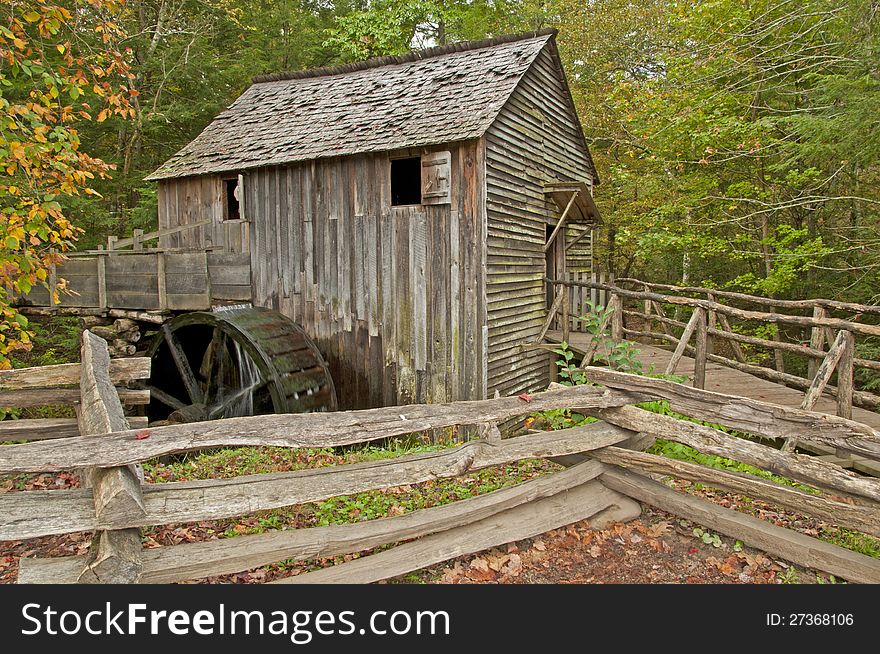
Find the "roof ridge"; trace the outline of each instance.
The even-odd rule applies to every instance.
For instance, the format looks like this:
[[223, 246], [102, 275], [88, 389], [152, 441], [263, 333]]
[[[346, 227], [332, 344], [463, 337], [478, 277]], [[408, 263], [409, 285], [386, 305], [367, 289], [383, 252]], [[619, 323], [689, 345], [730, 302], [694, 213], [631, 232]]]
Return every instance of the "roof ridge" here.
[[344, 74], [392, 65], [424, 60], [450, 54], [480, 49], [545, 36], [555, 37], [559, 31], [554, 28], [545, 28], [536, 31], [496, 37], [473, 41], [465, 41], [413, 51], [402, 55], [391, 55], [373, 58], [348, 64], [307, 69], [300, 71], [290, 71], [260, 75], [253, 78], [253, 84], [315, 78]]

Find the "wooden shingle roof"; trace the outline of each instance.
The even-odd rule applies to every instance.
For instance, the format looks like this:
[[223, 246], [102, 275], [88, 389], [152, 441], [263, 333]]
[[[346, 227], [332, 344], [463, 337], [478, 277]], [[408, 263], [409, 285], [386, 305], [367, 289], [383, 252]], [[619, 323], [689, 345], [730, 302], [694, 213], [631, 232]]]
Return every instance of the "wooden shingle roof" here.
[[320, 158], [433, 145], [481, 137], [493, 121], [531, 64], [555, 32], [550, 30], [524, 35], [445, 46], [396, 57], [386, 57], [341, 67], [270, 76], [259, 79], [192, 141], [146, 179], [153, 180], [225, 172]]

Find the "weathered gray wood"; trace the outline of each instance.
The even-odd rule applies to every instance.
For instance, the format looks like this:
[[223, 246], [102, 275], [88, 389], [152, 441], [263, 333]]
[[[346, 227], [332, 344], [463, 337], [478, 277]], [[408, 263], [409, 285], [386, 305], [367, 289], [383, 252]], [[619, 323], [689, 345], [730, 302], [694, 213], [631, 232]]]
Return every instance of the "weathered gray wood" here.
[[[57, 389], [39, 389], [5, 390], [0, 391], [0, 406], [24, 408], [39, 406], [52, 406], [75, 405], [79, 404], [81, 398], [78, 388], [59, 388]], [[118, 395], [125, 406], [147, 404], [150, 400], [148, 391], [136, 389], [118, 389]]]
[[848, 419], [852, 419], [852, 412], [854, 396], [854, 381], [853, 377], [855, 341], [852, 333], [842, 331], [843, 339], [841, 357], [837, 367], [837, 401], [838, 405], [837, 410], [838, 416]]
[[700, 316], [696, 325], [695, 334], [695, 346], [693, 386], [701, 389], [705, 389], [706, 381], [706, 373], [707, 357], [709, 353], [709, 346], [707, 330], [707, 315], [705, 311], [701, 309], [696, 309], [695, 314], [699, 312]]
[[745, 310], [705, 300], [676, 296], [669, 296], [651, 292], [632, 291], [608, 284], [589, 282], [577, 282], [571, 281], [566, 284], [596, 288], [620, 295], [628, 298], [640, 300], [649, 299], [660, 302], [682, 306], [700, 307], [707, 311], [711, 310], [744, 320], [795, 325], [806, 327], [820, 326], [838, 330], [843, 329], [858, 334], [872, 336], [880, 336], [880, 326], [834, 318], [818, 318], [802, 316]]
[[718, 297], [740, 300], [767, 306], [777, 306], [782, 308], [803, 309], [811, 309], [817, 307], [860, 313], [866, 313], [880, 315], [880, 306], [844, 302], [825, 299], [783, 300], [751, 295], [729, 291], [724, 291], [699, 287], [685, 287], [656, 283], [652, 283], [630, 278], [618, 278], [616, 283], [633, 283], [655, 289], [669, 290], [681, 293], [693, 293], [712, 294]]
[[596, 481], [590, 481], [564, 492], [516, 507], [467, 525], [421, 538], [416, 541], [332, 567], [271, 582], [280, 584], [323, 583], [370, 583], [396, 577], [456, 557], [538, 535], [552, 529], [587, 519], [619, 501], [620, 496]]
[[832, 464], [811, 456], [785, 452], [751, 441], [735, 437], [710, 427], [649, 412], [636, 407], [621, 407], [595, 412], [599, 416], [612, 423], [628, 429], [685, 444], [707, 453], [732, 459], [768, 470], [776, 474], [800, 481], [810, 485], [880, 502], [880, 480], [852, 473]]
[[123, 318], [129, 318], [135, 320], [156, 324], [161, 324], [170, 317], [164, 314], [152, 312], [136, 311], [124, 309], [111, 309], [107, 312], [110, 317]]
[[157, 307], [160, 311], [164, 311], [168, 309], [167, 288], [167, 275], [166, 254], [162, 252], [157, 254], [156, 266], [157, 276]]
[[497, 422], [534, 412], [569, 407], [601, 408], [645, 401], [651, 395], [611, 392], [585, 386], [533, 394], [528, 402], [517, 397], [427, 405], [414, 405], [333, 413], [272, 415], [226, 419], [202, 423], [162, 426], [151, 429], [148, 438], [137, 439], [135, 431], [113, 433], [99, 440], [84, 437], [0, 447], [0, 473], [66, 469], [91, 466], [108, 467], [123, 465], [173, 453], [226, 445], [270, 445], [292, 447], [314, 447], [337, 446], [365, 442], [450, 426]]
[[547, 316], [541, 330], [535, 340], [535, 342], [540, 343], [543, 339], [553, 322], [562, 304], [564, 294], [561, 287], [557, 291], [552, 304], [547, 313]]
[[[817, 371], [801, 404], [801, 410], [812, 411], [825, 389], [844, 352], [845, 335], [853, 336], [849, 332], [841, 331], [832, 345], [826, 357]], [[796, 435], [786, 439], [781, 449], [787, 452], [794, 451], [798, 439]], [[845, 417], [851, 418], [851, 409], [850, 415]]]
[[[283, 531], [145, 550], [139, 583], [171, 583], [184, 580], [238, 572], [282, 560], [323, 558], [347, 554], [443, 531], [484, 519], [503, 511], [566, 490], [596, 477], [605, 469], [600, 463], [592, 462], [592, 468], [585, 466], [575, 471], [568, 470], [538, 478], [512, 487], [445, 505], [415, 511], [401, 516], [372, 520], [360, 523]], [[24, 559], [19, 574], [19, 583], [69, 583], [77, 578], [85, 556], [44, 559]], [[79, 561], [79, 568], [70, 562]]]
[[681, 493], [639, 474], [628, 471], [609, 470], [599, 477], [603, 484], [625, 495], [692, 521], [730, 537], [741, 540], [747, 545], [785, 559], [797, 564], [823, 571], [852, 582], [869, 583], [880, 583], [880, 561], [775, 525], [763, 520], [739, 513], [734, 510], [718, 506], [706, 500]]
[[618, 343], [624, 339], [624, 321], [623, 302], [621, 297], [613, 293], [608, 303], [608, 308], [611, 318], [611, 337], [614, 342]]
[[[78, 422], [76, 418], [51, 418], [47, 419], [32, 419], [6, 420], [0, 421], [0, 442], [7, 441], [30, 441], [63, 438], [67, 438], [80, 435]], [[131, 429], [141, 429], [147, 426], [149, 420], [145, 417], [128, 417], [127, 420]]]
[[[579, 366], [579, 369], [583, 370], [590, 365], [602, 341], [602, 336], [606, 330], [613, 314], [621, 309], [618, 306], [608, 308], [604, 314], [603, 318], [598, 327], [596, 336], [592, 338]], [[612, 305], [614, 302], [614, 298], [612, 298]]]
[[99, 527], [129, 527], [217, 519], [378, 489], [458, 476], [469, 471], [529, 458], [544, 458], [578, 453], [622, 442], [631, 437], [629, 432], [605, 422], [581, 427], [495, 441], [472, 441], [453, 449], [374, 462], [313, 470], [244, 476], [227, 479], [148, 485], [143, 486], [146, 516], [135, 510], [124, 516], [115, 516], [112, 523], [96, 524], [91, 492], [84, 490], [58, 491], [29, 491], [25, 493], [0, 493], [0, 515], [5, 516], [0, 528], [0, 540], [19, 539], [51, 534], [90, 530]]
[[[820, 327], [814, 327], [811, 329], [810, 348], [814, 350], [822, 350], [824, 345], [824, 329]], [[808, 373], [807, 377], [811, 380], [815, 379], [820, 363], [812, 358], [808, 364]], [[824, 307], [817, 305], [813, 307], [813, 318], [823, 318], [827, 317], [827, 312]]]
[[85, 564], [76, 580], [77, 583], [92, 584], [129, 584], [138, 582], [142, 568], [141, 558], [143, 549], [139, 529], [127, 529], [119, 531], [102, 531], [98, 532], [92, 545], [92, 551], [88, 557], [83, 557]]
[[805, 492], [751, 475], [708, 467], [684, 461], [673, 460], [665, 457], [631, 450], [618, 446], [609, 447], [591, 451], [588, 456], [604, 463], [692, 481], [731, 492], [743, 494], [751, 498], [768, 501], [780, 506], [827, 521], [833, 524], [880, 536], [880, 506], [862, 506], [840, 502]]
[[[729, 339], [728, 342], [729, 342], [734, 353], [735, 358], [740, 362], [745, 362], [745, 356], [741, 347], [736, 340]], [[723, 314], [718, 314], [716, 310], [715, 314], [724, 331], [729, 334], [734, 333], [727, 317]], [[711, 335], [716, 335], [716, 332], [721, 335], [720, 329], [715, 331], [710, 331]]]
[[[718, 363], [743, 372], [787, 386], [806, 391], [810, 385], [810, 381], [801, 377], [756, 365], [742, 363], [719, 355], [711, 354], [706, 356], [708, 361]], [[853, 405], [876, 411], [880, 408], [880, 396], [866, 391], [853, 391], [852, 395]], [[625, 330], [628, 335], [650, 337], [677, 343], [677, 340], [664, 334], [651, 333], [632, 330]], [[838, 389], [833, 386], [825, 386], [825, 392], [834, 397], [838, 397]], [[693, 348], [688, 347], [685, 351], [689, 354], [695, 352]]]
[[[80, 363], [70, 363], [28, 368], [5, 370], [0, 371], [0, 390], [35, 389], [80, 384]], [[149, 378], [151, 361], [149, 357], [131, 357], [133, 358], [112, 359], [110, 365], [110, 379], [115, 384], [123, 383], [132, 380]]]
[[543, 246], [543, 251], [546, 253], [552, 246], [555, 241], [557, 235], [560, 231], [566, 220], [571, 209], [579, 195], [580, 191], [576, 190], [572, 194], [570, 199], [559, 219], [555, 227], [547, 241]]
[[590, 366], [586, 371], [591, 380], [609, 387], [639, 393], [650, 393], [668, 400], [674, 410], [694, 418], [720, 424], [745, 432], [773, 438], [784, 438], [797, 435], [803, 442], [812, 442], [839, 450], [847, 451], [874, 460], [880, 456], [880, 433], [867, 425], [835, 416], [800, 410], [742, 397], [726, 395], [692, 388], [664, 380], [647, 378]]
[[678, 344], [669, 362], [665, 371], [665, 375], [673, 375], [685, 351], [686, 347], [700, 323], [704, 322], [704, 314], [702, 308], [696, 308], [694, 311], [681, 336], [678, 340]]
[[[78, 413], [80, 432], [86, 437], [98, 436], [116, 431], [127, 431], [129, 426], [124, 416], [122, 404], [110, 379], [110, 359], [106, 341], [86, 330], [82, 333], [80, 388], [82, 399]], [[100, 531], [93, 542], [89, 560], [79, 578], [81, 583], [131, 583], [139, 577], [141, 541], [139, 528], [115, 531]], [[88, 474], [92, 494], [96, 522], [112, 522], [124, 516], [146, 514], [138, 474], [130, 467], [90, 468]]]

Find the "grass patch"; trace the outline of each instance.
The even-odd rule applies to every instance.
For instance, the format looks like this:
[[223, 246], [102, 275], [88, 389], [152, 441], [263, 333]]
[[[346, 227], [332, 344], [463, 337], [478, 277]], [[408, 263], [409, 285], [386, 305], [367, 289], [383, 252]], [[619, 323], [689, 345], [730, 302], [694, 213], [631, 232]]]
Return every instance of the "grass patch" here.
[[880, 559], [880, 539], [863, 533], [840, 527], [826, 526], [821, 528], [819, 538], [824, 541], [876, 559]]

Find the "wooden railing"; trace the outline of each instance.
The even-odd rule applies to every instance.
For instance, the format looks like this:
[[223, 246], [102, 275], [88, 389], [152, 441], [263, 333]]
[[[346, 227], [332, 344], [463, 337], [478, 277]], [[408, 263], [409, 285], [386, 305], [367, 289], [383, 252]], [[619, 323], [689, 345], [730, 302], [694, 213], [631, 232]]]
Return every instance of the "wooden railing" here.
[[[530, 396], [332, 413], [258, 416], [142, 429], [127, 429], [110, 385], [113, 371], [98, 338], [87, 334], [83, 345], [81, 423], [83, 436], [0, 447], [0, 474], [90, 468], [91, 489], [0, 492], [0, 541], [99, 529], [89, 556], [22, 559], [18, 582], [171, 582], [239, 572], [283, 560], [333, 557], [409, 540], [415, 540], [323, 570], [281, 580], [285, 582], [370, 582], [397, 576], [455, 557], [528, 537], [584, 519], [597, 523], [635, 517], [639, 508], [630, 498], [658, 507], [780, 557], [851, 581], [880, 582], [880, 561], [682, 493], [652, 479], [646, 473], [658, 473], [696, 481], [778, 504], [841, 526], [880, 536], [880, 480], [859, 476], [828, 462], [787, 452], [704, 425], [648, 412], [631, 405], [650, 400], [667, 399], [674, 410], [696, 419], [777, 440], [792, 436], [880, 461], [880, 434], [870, 427], [841, 418], [703, 391], [679, 384], [587, 367], [587, 376], [601, 386], [555, 387]], [[446, 505], [361, 523], [275, 532], [141, 550], [137, 531], [144, 526], [220, 519], [361, 492], [454, 477], [480, 469], [532, 458], [552, 458], [568, 468], [511, 487]], [[446, 450], [328, 468], [166, 484], [143, 484], [129, 466], [164, 455], [220, 446], [336, 447], [381, 440], [458, 425], [477, 426], [482, 438]], [[641, 451], [656, 438], [663, 438], [769, 470], [825, 491], [814, 495], [751, 475], [726, 472]], [[536, 412], [565, 407], [601, 420], [567, 429], [501, 438], [496, 424]]]
[[[664, 372], [673, 375], [683, 355], [695, 357], [694, 386], [704, 388], [707, 362], [714, 362], [806, 392], [802, 408], [811, 410], [820, 396], [825, 393], [837, 398], [839, 416], [851, 418], [853, 405], [875, 411], [880, 409], [880, 395], [855, 389], [852, 372], [856, 369], [880, 371], [880, 361], [855, 356], [857, 340], [880, 337], [880, 325], [865, 321], [880, 315], [880, 307], [822, 299], [782, 300], [696, 287], [682, 287], [649, 283], [633, 279], [619, 279], [613, 284], [591, 281], [568, 281], [546, 280], [557, 287], [557, 298], [575, 287], [607, 292], [613, 338], [640, 338], [660, 340], [674, 347], [673, 356]], [[773, 356], [774, 368], [749, 361], [742, 345], [768, 350], [775, 355], [791, 354], [808, 359], [806, 377], [786, 371], [782, 356]], [[760, 324], [773, 326], [776, 333], [772, 339], [747, 333]], [[568, 330], [578, 327], [565, 318], [561, 306], [549, 313], [562, 312], [563, 335], [568, 338]], [[730, 302], [751, 303], [771, 310], [755, 310], [733, 306]], [[798, 342], [785, 342], [781, 336], [787, 332], [795, 332]], [[718, 353], [720, 342], [728, 343], [730, 357]], [[807, 311], [808, 315], [783, 313], [779, 310]], [[847, 318], [834, 317], [831, 312], [846, 312]], [[689, 319], [676, 317], [683, 311], [690, 311]], [[835, 386], [829, 384], [835, 371], [837, 382]], [[641, 328], [632, 327], [636, 320]]]

